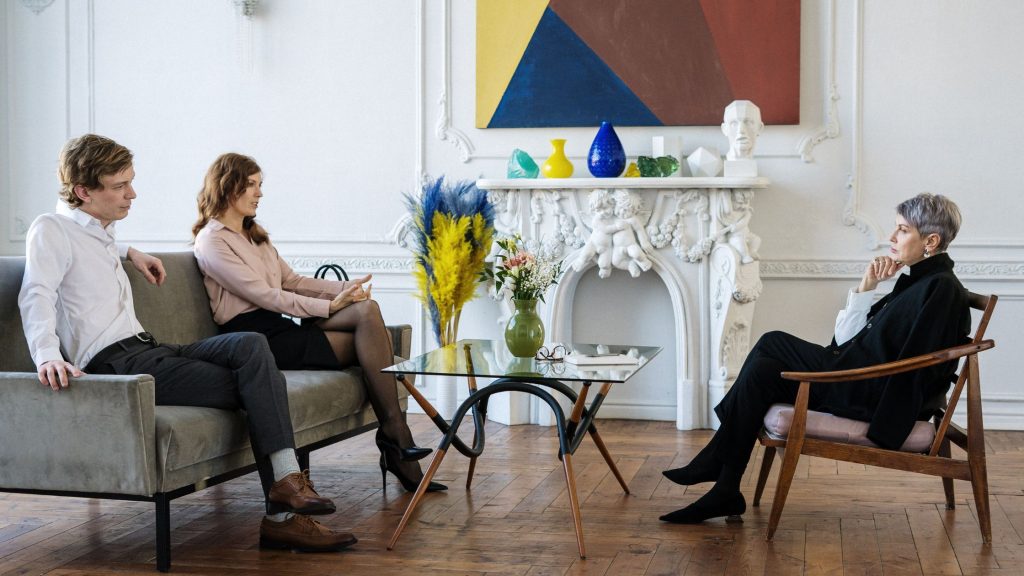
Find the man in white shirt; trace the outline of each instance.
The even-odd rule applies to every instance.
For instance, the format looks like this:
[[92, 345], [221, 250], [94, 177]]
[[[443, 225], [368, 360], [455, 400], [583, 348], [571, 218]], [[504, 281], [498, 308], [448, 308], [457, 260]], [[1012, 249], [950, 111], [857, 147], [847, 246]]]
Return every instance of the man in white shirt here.
[[131, 288], [120, 259], [127, 258], [152, 283], [161, 285], [166, 275], [161, 260], [116, 242], [115, 222], [127, 216], [136, 195], [131, 183], [135, 176], [131, 151], [106, 137], [89, 134], [70, 140], [62, 150], [59, 163], [60, 197], [55, 214], [40, 215], [29, 229], [26, 245], [26, 266], [19, 301], [26, 338], [42, 385], [70, 394], [74, 378], [87, 372], [102, 374], [151, 374], [155, 380], [157, 405], [187, 405], [246, 411], [251, 442], [264, 490], [268, 513], [260, 525], [260, 546], [308, 551], [337, 551], [357, 542], [353, 534], [332, 532], [306, 515], [335, 512], [332, 500], [320, 497], [296, 459], [284, 377], [277, 369], [264, 335], [252, 333], [225, 334], [185, 345], [160, 345], [140, 324], [135, 314]]

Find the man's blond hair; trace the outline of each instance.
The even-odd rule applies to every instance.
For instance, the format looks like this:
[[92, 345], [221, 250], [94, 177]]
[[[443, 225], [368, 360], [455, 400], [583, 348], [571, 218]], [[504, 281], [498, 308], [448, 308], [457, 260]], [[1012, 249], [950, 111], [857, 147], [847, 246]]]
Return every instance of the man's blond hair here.
[[88, 189], [96, 189], [100, 187], [100, 177], [119, 173], [132, 165], [133, 156], [130, 150], [108, 138], [93, 134], [87, 134], [67, 141], [59, 156], [58, 175], [61, 183], [60, 198], [74, 209], [84, 203], [75, 193], [74, 188], [80, 185]]

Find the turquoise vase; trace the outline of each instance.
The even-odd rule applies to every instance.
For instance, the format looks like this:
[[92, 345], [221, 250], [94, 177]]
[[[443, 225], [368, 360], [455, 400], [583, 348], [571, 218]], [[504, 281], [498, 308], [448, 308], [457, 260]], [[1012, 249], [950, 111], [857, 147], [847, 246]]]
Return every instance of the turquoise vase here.
[[626, 167], [626, 155], [621, 142], [611, 124], [607, 122], [602, 122], [591, 146], [588, 157], [588, 168], [592, 175], [599, 178], [612, 177], [618, 177]]
[[542, 320], [536, 311], [537, 299], [524, 300], [513, 299], [515, 310], [505, 329], [505, 339], [509, 350], [513, 356], [522, 358], [534, 357], [543, 344], [545, 332]]

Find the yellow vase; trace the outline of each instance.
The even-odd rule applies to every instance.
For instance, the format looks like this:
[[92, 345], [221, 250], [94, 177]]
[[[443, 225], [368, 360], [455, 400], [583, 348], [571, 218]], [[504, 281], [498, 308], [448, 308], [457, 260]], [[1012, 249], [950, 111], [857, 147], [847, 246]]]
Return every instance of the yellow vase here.
[[551, 139], [552, 153], [542, 166], [542, 172], [546, 178], [569, 178], [573, 173], [574, 169], [573, 165], [566, 156], [564, 151], [565, 139]]

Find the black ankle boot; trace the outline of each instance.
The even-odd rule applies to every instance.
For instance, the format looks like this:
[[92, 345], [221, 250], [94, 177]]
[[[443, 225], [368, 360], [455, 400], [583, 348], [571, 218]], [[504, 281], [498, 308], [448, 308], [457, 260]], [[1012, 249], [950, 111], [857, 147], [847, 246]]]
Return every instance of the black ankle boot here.
[[746, 502], [741, 492], [727, 493], [723, 491], [716, 491], [714, 488], [689, 506], [661, 516], [659, 520], [679, 524], [697, 524], [709, 519], [725, 516], [727, 522], [742, 522], [741, 515], [745, 512]]
[[721, 464], [713, 464], [709, 465], [696, 462], [696, 459], [689, 464], [682, 467], [663, 471], [662, 474], [671, 481], [679, 485], [688, 486], [706, 482], [716, 481], [721, 471]]

